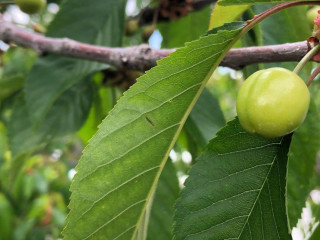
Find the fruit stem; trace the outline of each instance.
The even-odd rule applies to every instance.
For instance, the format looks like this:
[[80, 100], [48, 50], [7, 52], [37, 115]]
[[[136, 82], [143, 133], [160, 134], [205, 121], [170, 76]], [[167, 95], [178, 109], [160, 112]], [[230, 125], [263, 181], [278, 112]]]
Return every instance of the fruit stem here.
[[320, 73], [320, 65], [318, 65], [316, 69], [313, 71], [308, 80], [306, 84], [308, 85], [306, 86], [310, 86], [315, 77]]
[[302, 69], [305, 65], [314, 55], [318, 53], [320, 48], [320, 44], [318, 44], [312, 48], [301, 60], [297, 65], [293, 71], [294, 72], [297, 74], [299, 74]]

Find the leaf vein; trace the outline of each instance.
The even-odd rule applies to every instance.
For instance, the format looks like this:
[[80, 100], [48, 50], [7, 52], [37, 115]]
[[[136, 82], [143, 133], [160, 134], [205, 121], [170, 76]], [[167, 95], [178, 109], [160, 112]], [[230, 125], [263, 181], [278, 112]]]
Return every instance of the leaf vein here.
[[204, 210], [213, 206], [218, 203], [235, 198], [247, 193], [255, 192], [261, 190], [259, 189], [253, 189], [255, 190], [251, 190], [245, 191], [243, 192], [232, 196], [224, 199], [222, 199], [218, 201], [214, 202], [210, 205], [206, 207], [195, 211], [191, 211], [190, 214], [191, 214]]
[[[175, 75], [177, 75], [181, 73], [191, 69], [214, 57], [217, 55], [221, 54], [223, 52], [222, 50], [217, 52], [216, 53], [209, 56], [210, 57], [205, 58], [201, 61], [196, 62], [198, 63], [193, 64], [190, 66], [186, 68], [184, 68], [179, 71], [177, 71], [164, 77], [159, 79], [159, 81], [155, 82], [154, 82], [146, 88], [148, 89], [153, 86], [162, 81], [171, 77]], [[145, 76], [149, 77], [148, 75]], [[202, 84], [202, 82], [199, 83]]]
[[160, 131], [136, 145], [125, 152], [121, 155], [116, 158], [113, 159], [106, 163], [102, 164], [98, 166], [92, 171], [90, 172], [78, 181], [80, 182], [82, 181], [94, 173], [99, 169], [108, 165], [109, 165], [117, 160], [121, 159], [122, 158], [132, 151], [141, 146], [145, 143], [164, 132], [179, 125], [181, 123], [176, 123], [178, 124], [174, 124]]
[[142, 176], [146, 173], [154, 170], [160, 167], [161, 166], [157, 166], [150, 168], [138, 174], [126, 181], [109, 191], [101, 197], [93, 202], [91, 206], [84, 212], [83, 212], [77, 220], [79, 220], [86, 214], [99, 202], [104, 199], [113, 192], [119, 189], [125, 185], [129, 183], [133, 180], [138, 178]]
[[85, 240], [89, 238], [98, 232], [105, 227], [110, 223], [115, 220], [115, 219], [119, 217], [127, 211], [131, 209], [133, 207], [142, 203], [146, 201], [145, 199], [140, 201], [139, 201], [131, 205], [122, 211], [117, 215], [99, 227], [94, 231], [86, 237], [81, 240]]
[[208, 231], [218, 226], [220, 226], [226, 223], [239, 218], [247, 217], [249, 215], [242, 215], [240, 216], [234, 217], [223, 222], [210, 227], [210, 228], [205, 229], [199, 232], [191, 234], [189, 234], [185, 237], [188, 238], [190, 236], [192, 236], [200, 234]]
[[277, 145], [281, 145], [281, 141], [280, 143], [275, 142], [277, 143], [272, 143], [263, 145], [261, 146], [250, 148], [240, 150], [231, 152], [223, 153], [218, 153], [218, 156], [222, 156], [231, 154], [245, 152], [253, 150], [260, 149], [271, 146]]
[[136, 227], [136, 224], [132, 226], [125, 230], [113, 239], [114, 240], [115, 240], [122, 236], [126, 233], [132, 229]]
[[[147, 111], [143, 112], [137, 117], [131, 120], [127, 123], [123, 124], [123, 125], [116, 128], [112, 131], [101, 136], [101, 139], [96, 143], [94, 144], [99, 144], [101, 140], [108, 136], [109, 136], [117, 131], [122, 129], [123, 128], [127, 126], [133, 122], [137, 120], [146, 114], [158, 109], [159, 108], [165, 104], [170, 100], [172, 100], [178, 97], [184, 93], [188, 91], [197, 86], [201, 85], [201, 83], [198, 83], [193, 85], [188, 88], [184, 89], [184, 91], [180, 92], [172, 97], [164, 101], [164, 102], [157, 106]], [[132, 109], [134, 110], [136, 111], [136, 109]], [[127, 109], [130, 110], [132, 110], [131, 109]], [[107, 116], [106, 120], [108, 118]]]
[[210, 181], [209, 182], [209, 183], [213, 183], [214, 182], [223, 180], [232, 176], [236, 175], [240, 173], [246, 172], [246, 171], [254, 169], [259, 167], [272, 165], [272, 163], [266, 163], [264, 164], [256, 165], [252, 167], [244, 169], [240, 171], [229, 174], [227, 176], [217, 179]]
[[269, 186], [269, 182], [267, 179], [267, 184], [268, 188], [269, 196], [271, 206], [271, 210], [273, 218], [273, 220], [275, 224], [276, 231], [278, 236], [278, 239], [281, 239], [280, 236], [279, 232], [275, 218], [273, 207], [271, 196], [270, 188]]
[[224, 38], [224, 41], [220, 42], [207, 45], [201, 47], [193, 48], [191, 48], [193, 49], [186, 54], [190, 54], [195, 51], [202, 49], [208, 48], [214, 46], [222, 45], [223, 44], [227, 44], [231, 42], [232, 40], [233, 39], [229, 39], [225, 40]]
[[250, 235], [250, 239], [252, 240], [253, 238], [252, 239], [252, 234], [249, 220], [248, 222], [247, 222]]
[[[244, 230], [247, 223], [249, 223], [249, 217], [250, 217], [252, 213], [254, 208], [255, 208], [257, 202], [258, 202], [260, 206], [260, 202], [259, 198], [262, 190], [267, 180], [268, 176], [275, 161], [277, 156], [275, 156], [271, 164], [271, 166], [266, 176], [266, 178], [262, 185], [260, 189], [260, 191], [252, 206], [252, 208], [249, 214], [248, 215], [248, 219], [247, 217], [246, 222], [243, 227], [240, 233], [238, 237], [239, 239], [242, 234]], [[282, 138], [281, 141], [282, 143]]]

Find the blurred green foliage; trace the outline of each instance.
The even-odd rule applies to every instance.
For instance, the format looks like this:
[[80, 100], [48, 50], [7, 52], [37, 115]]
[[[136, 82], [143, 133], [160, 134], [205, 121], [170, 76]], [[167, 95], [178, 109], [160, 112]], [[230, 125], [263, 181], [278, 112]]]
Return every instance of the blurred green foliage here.
[[5, 152], [1, 168], [0, 191], [0, 239], [10, 239], [14, 240], [23, 239], [43, 239], [48, 235], [54, 239], [58, 238], [65, 223], [65, 218], [67, 214], [67, 205], [70, 197], [69, 188], [71, 180], [68, 174], [73, 168], [75, 164], [74, 159], [69, 159], [72, 154], [73, 143], [68, 152], [60, 152], [60, 150], [56, 150], [50, 153], [50, 148], [58, 147], [58, 145], [51, 145], [48, 149], [26, 158], [15, 178], [10, 178], [14, 169], [11, 169], [12, 159], [8, 151]]

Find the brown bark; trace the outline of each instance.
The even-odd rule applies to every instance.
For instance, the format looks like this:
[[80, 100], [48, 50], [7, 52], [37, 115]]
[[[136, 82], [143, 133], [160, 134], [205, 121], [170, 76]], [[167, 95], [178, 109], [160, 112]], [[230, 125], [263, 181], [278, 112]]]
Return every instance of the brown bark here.
[[[0, 39], [8, 43], [12, 43], [23, 47], [30, 48], [40, 53], [51, 53], [64, 56], [102, 62], [112, 65], [120, 69], [126, 69], [143, 71], [147, 70], [156, 65], [156, 61], [169, 55], [175, 49], [151, 49], [148, 45], [144, 45], [122, 48], [110, 48], [81, 43], [67, 38], [59, 39], [46, 37], [40, 34], [31, 32], [25, 29], [20, 28], [9, 22], [0, 21]], [[245, 66], [256, 63], [298, 61], [304, 56], [308, 49], [306, 40], [303, 42], [289, 43], [285, 44], [266, 46], [241, 48], [230, 50], [223, 60], [220, 65], [236, 69], [240, 69]]]

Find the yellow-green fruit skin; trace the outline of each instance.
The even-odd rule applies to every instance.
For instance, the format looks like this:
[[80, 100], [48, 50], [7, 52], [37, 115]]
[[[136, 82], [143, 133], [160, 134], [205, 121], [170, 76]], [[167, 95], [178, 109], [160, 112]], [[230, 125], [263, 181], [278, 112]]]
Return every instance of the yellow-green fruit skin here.
[[237, 112], [240, 123], [244, 129], [251, 133], [256, 133], [262, 136], [270, 138], [279, 137], [287, 134], [293, 131], [302, 124], [306, 116], [309, 107], [310, 99], [310, 93], [304, 81], [296, 74], [284, 68], [271, 68], [258, 71], [251, 75], [244, 83], [240, 89], [237, 99]]
[[125, 35], [127, 36], [131, 36], [135, 34], [138, 30], [139, 28], [139, 24], [138, 20], [130, 20], [126, 22], [125, 29]]
[[40, 12], [42, 8], [44, 8], [46, 4], [46, 0], [16, 0], [16, 4], [18, 5], [21, 10], [22, 11], [28, 14], [34, 14]]

